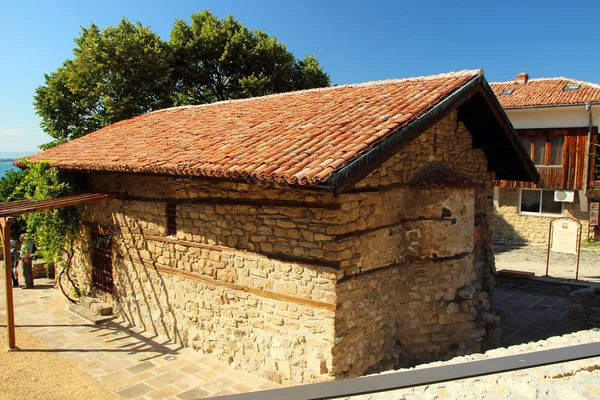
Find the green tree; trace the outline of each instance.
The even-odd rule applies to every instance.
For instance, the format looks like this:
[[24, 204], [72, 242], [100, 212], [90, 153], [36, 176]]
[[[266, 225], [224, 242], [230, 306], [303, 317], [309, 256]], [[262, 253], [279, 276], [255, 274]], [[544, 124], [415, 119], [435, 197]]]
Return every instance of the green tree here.
[[[20, 170], [7, 170], [3, 178], [0, 178], [0, 202], [5, 202], [25, 199], [24, 195], [16, 190], [24, 179], [26, 175], [26, 171]], [[26, 221], [21, 217], [16, 217], [11, 226], [11, 239], [17, 239], [21, 233], [26, 232]]]
[[21, 197], [19, 198], [13, 197], [13, 194], [23, 179], [26, 173], [22, 170], [9, 170], [5, 172], [5, 176], [0, 178], [0, 202], [5, 202], [13, 200], [22, 200], [25, 198]]
[[231, 16], [223, 19], [218, 18], [208, 11], [203, 11], [192, 15], [190, 25], [184, 20], [176, 20], [175, 25], [171, 32], [169, 44], [173, 51], [175, 59], [174, 74], [176, 89], [175, 103], [179, 105], [208, 103], [221, 100], [243, 98], [330, 85], [330, 78], [322, 69], [314, 55], [297, 60], [291, 52], [287, 51], [286, 46], [263, 31], [249, 29]]
[[[24, 214], [19, 218], [25, 221], [27, 233], [36, 243], [43, 258], [49, 261], [54, 261], [62, 257], [63, 249], [67, 241], [72, 239], [78, 226], [75, 206], [51, 210]], [[73, 180], [65, 179], [64, 174], [55, 168], [49, 168], [47, 162], [41, 162], [34, 164], [23, 160], [27, 168], [20, 172], [20, 180], [9, 196], [9, 200], [24, 199], [35, 201], [47, 200], [61, 196], [73, 194], [75, 184]]]
[[230, 16], [218, 19], [207, 10], [191, 16], [191, 23], [181, 20], [176, 20], [168, 43], [163, 41], [147, 27], [122, 19], [118, 26], [101, 30], [94, 24], [84, 29], [76, 40], [73, 59], [68, 59], [55, 72], [45, 75], [45, 84], [36, 89], [34, 104], [37, 114], [42, 118], [41, 127], [55, 140], [42, 148], [47, 148], [81, 136], [113, 123], [153, 110], [176, 105], [199, 104], [330, 85], [330, 78], [322, 69], [314, 55], [298, 59], [278, 40], [262, 31], [251, 30]]
[[94, 23], [88, 28], [82, 28], [82, 32], [75, 41], [74, 58], [68, 60], [56, 71], [45, 76], [45, 84], [37, 88], [34, 100], [34, 106], [38, 115], [42, 118], [41, 126], [54, 140], [48, 147], [79, 137], [108, 125], [148, 111], [172, 105], [172, 60], [170, 48], [149, 28], [124, 19], [115, 27], [110, 26], [101, 31]]
[[[15, 238], [22, 233], [26, 233], [28, 238], [33, 240], [37, 247], [36, 255], [40, 256], [48, 262], [53, 262], [59, 271], [58, 282], [63, 294], [72, 301], [75, 300], [65, 291], [63, 279], [68, 279], [77, 298], [81, 295], [81, 291], [69, 273], [72, 261], [74, 240], [77, 234], [79, 226], [78, 207], [65, 207], [51, 210], [28, 213], [16, 217], [11, 230], [11, 236]], [[8, 171], [5, 178], [0, 179], [0, 201], [24, 200], [41, 201], [72, 194], [76, 191], [79, 181], [55, 168], [50, 168], [47, 162], [41, 162], [34, 164], [23, 160], [27, 168], [20, 171]], [[12, 228], [17, 228], [14, 232]]]

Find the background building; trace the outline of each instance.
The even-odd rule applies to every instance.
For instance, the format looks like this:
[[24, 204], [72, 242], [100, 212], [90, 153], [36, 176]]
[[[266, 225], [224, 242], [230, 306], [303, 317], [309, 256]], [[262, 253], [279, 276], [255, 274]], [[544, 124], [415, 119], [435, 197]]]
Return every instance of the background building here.
[[600, 199], [600, 176], [596, 163], [598, 128], [600, 121], [600, 85], [566, 78], [548, 78], [530, 79], [526, 73], [519, 73], [514, 81], [491, 83], [492, 88], [521, 139], [523, 145], [539, 171], [540, 177], [539, 183], [499, 180], [495, 182], [494, 200], [496, 208], [496, 217], [494, 223], [494, 241], [500, 243], [548, 243], [548, 224], [551, 219], [563, 215], [571, 216], [583, 223], [583, 240], [597, 235], [598, 228], [589, 226], [590, 215], [589, 203]]

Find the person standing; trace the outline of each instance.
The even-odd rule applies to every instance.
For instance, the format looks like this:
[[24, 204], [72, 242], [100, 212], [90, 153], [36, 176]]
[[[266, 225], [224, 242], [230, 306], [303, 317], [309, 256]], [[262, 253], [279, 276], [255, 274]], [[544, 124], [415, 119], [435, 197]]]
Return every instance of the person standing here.
[[13, 288], [19, 287], [18, 276], [18, 270], [19, 254], [17, 249], [16, 248], [16, 244], [15, 240], [10, 240], [11, 252], [11, 263], [10, 263], [12, 271], [12, 282]]
[[33, 252], [33, 241], [27, 238], [25, 234], [21, 234], [20, 239], [22, 245], [21, 250], [21, 254], [23, 273], [24, 278], [25, 282], [25, 289], [30, 289], [34, 287], [32, 265], [32, 261], [31, 256]]

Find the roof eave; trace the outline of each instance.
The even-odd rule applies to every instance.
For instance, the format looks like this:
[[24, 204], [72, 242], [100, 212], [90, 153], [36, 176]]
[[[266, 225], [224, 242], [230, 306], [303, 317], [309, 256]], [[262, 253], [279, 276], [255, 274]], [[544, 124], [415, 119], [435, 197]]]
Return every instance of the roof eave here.
[[517, 151], [517, 155], [522, 166], [524, 166], [530, 182], [538, 183], [540, 179], [540, 175], [531, 158], [527, 154], [521, 142], [520, 138], [509, 119], [504, 109], [487, 81], [483, 80], [481, 87], [483, 88], [482, 93], [488, 104], [494, 111], [497, 120], [503, 129], [506, 136], [512, 144], [513, 148]]
[[476, 76], [442, 100], [414, 121], [403, 127], [383, 141], [332, 175], [322, 186], [332, 188], [336, 194], [342, 194], [381, 165], [400, 149], [404, 145], [408, 143], [446, 116], [456, 105], [461, 103], [477, 92], [479, 85], [485, 80], [482, 74]]
[[510, 110], [529, 109], [544, 108], [571, 107], [577, 107], [584, 106], [588, 104], [592, 105], [592, 106], [596, 105], [600, 105], [600, 102], [582, 102], [578, 103], [564, 104], [540, 105], [533, 105], [514, 107], [503, 107], [505, 111], [506, 110]]
[[509, 141], [511, 146], [515, 151], [524, 173], [521, 180], [535, 182], [539, 182], [540, 176], [531, 159], [527, 156], [519, 138], [510, 121], [483, 75], [477, 75], [411, 123], [403, 127], [386, 139], [332, 175], [327, 181], [320, 184], [323, 188], [332, 188], [335, 194], [342, 194], [381, 165], [404, 146], [443, 118], [452, 110], [456, 108], [474, 95], [480, 93], [493, 113], [505, 136]]

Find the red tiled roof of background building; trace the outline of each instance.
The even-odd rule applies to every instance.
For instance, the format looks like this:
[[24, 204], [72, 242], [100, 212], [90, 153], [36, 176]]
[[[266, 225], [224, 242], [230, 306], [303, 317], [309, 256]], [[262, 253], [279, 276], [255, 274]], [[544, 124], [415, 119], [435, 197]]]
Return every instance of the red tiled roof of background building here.
[[[575, 105], [579, 104], [600, 102], [600, 85], [596, 84], [563, 77], [553, 78], [543, 78], [529, 79], [526, 73], [520, 73], [515, 80], [507, 82], [492, 82], [489, 84], [503, 107], [507, 109], [514, 108], [544, 106]], [[564, 90], [568, 84], [580, 85], [579, 89], [573, 90]], [[502, 91], [509, 91], [513, 90], [510, 94], [502, 95]]]
[[326, 180], [334, 173], [404, 126], [409, 124], [446, 97], [475, 77], [482, 74], [482, 70], [472, 70], [422, 77], [365, 83], [293, 92], [248, 99], [227, 101], [204, 105], [180, 107], [160, 110], [119, 122], [82, 137], [26, 158], [33, 162], [49, 160], [53, 166], [65, 169], [142, 172], [214, 177], [239, 177], [290, 183], [315, 185]]

